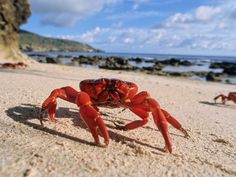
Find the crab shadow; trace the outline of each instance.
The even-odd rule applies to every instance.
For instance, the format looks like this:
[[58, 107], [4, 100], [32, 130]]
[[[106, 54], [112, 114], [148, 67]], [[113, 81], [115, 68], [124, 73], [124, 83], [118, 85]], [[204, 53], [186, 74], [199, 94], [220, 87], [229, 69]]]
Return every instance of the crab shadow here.
[[[38, 119], [41, 110], [40, 106], [29, 104], [21, 104], [20, 106], [12, 107], [5, 111], [7, 115], [15, 121], [23, 124], [38, 130], [54, 135], [74, 141], [85, 144], [95, 146], [94, 142], [90, 142], [80, 138], [72, 136], [56, 130], [41, 126], [40, 122]], [[108, 132], [110, 136], [110, 139], [116, 142], [120, 142], [130, 147], [131, 148], [136, 148], [135, 144], [147, 147], [152, 149], [152, 153], [160, 155], [163, 155], [155, 151], [157, 150], [160, 152], [164, 152], [163, 148], [156, 147], [151, 145], [132, 138], [127, 137], [116, 132], [113, 130], [117, 130], [117, 128], [116, 127], [109, 124], [105, 124], [108, 128]], [[72, 109], [61, 107], [59, 107], [56, 112], [56, 116], [59, 121], [61, 117], [62, 118], [66, 118], [70, 117], [72, 120], [73, 124], [77, 127], [84, 129], [90, 132], [83, 120], [81, 118], [79, 114], [77, 109]], [[110, 121], [111, 122], [113, 121], [105, 118], [104, 121], [106, 122]], [[38, 120], [38, 123], [30, 122], [33, 120]]]
[[235, 105], [224, 104], [220, 103], [211, 102], [205, 101], [199, 101], [199, 103], [207, 105], [219, 107], [231, 109], [236, 109]]
[[[56, 130], [41, 126], [39, 119], [39, 116], [41, 108], [38, 106], [30, 104], [21, 104], [20, 106], [12, 107], [5, 111], [7, 115], [15, 121], [26, 125], [33, 128], [50, 134], [55, 135], [75, 141], [86, 144], [90, 145], [94, 145], [94, 144], [85, 140], [75, 137], [71, 136], [61, 132], [57, 131]], [[59, 114], [55, 114], [58, 116], [59, 115], [58, 119], [59, 118], [62, 118], [66, 116], [65, 112], [69, 109], [67, 108], [59, 108], [58, 111]], [[34, 119], [38, 120], [38, 123], [31, 122], [31, 120], [36, 120]]]

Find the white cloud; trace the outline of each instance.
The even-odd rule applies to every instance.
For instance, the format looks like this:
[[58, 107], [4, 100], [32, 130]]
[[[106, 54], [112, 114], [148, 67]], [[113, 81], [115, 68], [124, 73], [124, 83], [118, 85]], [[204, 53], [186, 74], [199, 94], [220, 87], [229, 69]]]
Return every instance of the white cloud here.
[[180, 24], [182, 25], [183, 24], [193, 22], [193, 16], [191, 14], [187, 14], [177, 13], [172, 16], [170, 17], [169, 18], [164, 25], [165, 27], [169, 27], [176, 26]]
[[67, 0], [51, 0], [53, 1], [47, 0], [30, 0], [32, 8], [33, 13], [37, 13], [40, 14], [41, 22], [42, 24], [47, 25], [58, 26], [56, 27], [65, 26], [71, 26], [78, 22], [79, 21], [86, 18], [99, 12], [107, 5], [120, 2], [120, 0]]
[[[74, 36], [74, 40], [77, 40], [85, 43], [89, 43], [99, 48], [103, 48], [104, 47], [109, 49], [110, 48], [119, 48], [123, 50], [123, 51], [127, 50], [127, 51], [131, 49], [132, 48], [142, 48], [145, 46], [160, 44], [162, 39], [166, 34], [165, 30], [156, 29], [152, 29], [128, 28], [114, 28], [116, 27], [107, 28], [97, 27], [92, 30], [86, 32], [78, 36], [78, 35]], [[66, 36], [70, 38], [67, 39], [71, 39], [71, 36]]]
[[163, 23], [156, 26], [156, 29], [165, 29], [166, 35], [162, 39], [164, 43], [161, 47], [165, 48], [166, 47], [185, 50], [188, 49], [192, 50], [211, 51], [212, 53], [221, 51], [222, 52], [227, 53], [227, 51], [232, 52], [236, 51], [236, 24], [232, 17], [236, 9], [235, 1], [228, 0], [230, 1], [225, 1], [221, 4], [217, 6], [200, 6], [193, 10], [186, 13], [177, 13], [171, 16]]
[[103, 34], [109, 30], [110, 29], [103, 28], [103, 29], [99, 27], [96, 27], [94, 30], [86, 32], [87, 33], [82, 34], [79, 38], [80, 41], [83, 41], [88, 43], [92, 43], [96, 41], [99, 36]]
[[204, 23], [209, 21], [219, 16], [222, 10], [221, 7], [220, 7], [201, 6], [200, 6], [192, 12], [188, 13], [177, 13], [168, 18], [168, 19], [165, 24], [168, 27], [176, 26], [180, 26], [185, 24], [196, 23]]
[[[138, 52], [138, 50], [149, 52], [173, 52], [177, 51], [182, 53], [195, 52], [193, 51], [208, 52], [208, 54], [215, 54], [224, 53], [228, 54], [230, 52], [236, 54], [236, 25], [235, 21], [236, 17], [236, 5], [234, 0], [222, 1], [222, 3], [214, 6], [200, 6], [188, 12], [182, 13], [178, 12], [174, 14], [161, 23], [160, 23], [154, 28], [139, 28], [125, 27], [125, 26], [121, 19], [126, 17], [131, 19], [131, 15], [123, 14], [123, 16], [119, 14], [109, 17], [119, 22], [113, 24], [109, 27], [104, 28], [101, 26], [97, 27], [79, 35], [73, 36], [67, 36], [67, 38], [74, 39], [90, 44], [96, 47], [110, 51], [118, 50], [116, 51]], [[135, 11], [132, 18], [144, 16], [145, 13], [138, 14], [139, 11]]]
[[195, 18], [200, 21], [206, 21], [210, 20], [220, 13], [221, 12], [221, 8], [219, 7], [213, 7], [205, 6], [201, 6], [197, 8], [195, 12]]

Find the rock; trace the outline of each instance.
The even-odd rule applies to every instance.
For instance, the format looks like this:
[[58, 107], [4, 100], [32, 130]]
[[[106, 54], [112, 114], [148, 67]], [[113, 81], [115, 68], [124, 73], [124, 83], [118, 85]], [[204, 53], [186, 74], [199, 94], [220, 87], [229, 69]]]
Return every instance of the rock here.
[[46, 58], [51, 56], [44, 54], [30, 54], [27, 56], [29, 56], [35, 60], [41, 63], [46, 63], [46, 61], [47, 63]]
[[58, 64], [57, 63], [57, 62], [55, 58], [51, 57], [47, 56], [49, 57], [46, 57], [46, 63]]
[[49, 55], [44, 54], [36, 54], [32, 53], [34, 54], [28, 54], [28, 56], [33, 57], [45, 57]]
[[204, 71], [200, 72], [192, 72], [193, 74], [199, 77], [203, 78], [207, 76], [208, 72]]
[[219, 74], [215, 73], [211, 71], [207, 74], [206, 79], [208, 81], [221, 82], [222, 80], [222, 79]]
[[0, 52], [1, 50], [0, 60], [10, 60], [15, 62], [16, 61], [33, 61], [27, 56], [22, 53], [19, 48], [19, 37], [18, 32], [20, 25], [26, 22], [28, 17], [31, 15], [30, 6], [28, 0], [0, 0]]
[[154, 67], [150, 66], [151, 67], [142, 67], [143, 70], [146, 71], [152, 72], [155, 71]]
[[209, 68], [213, 69], [217, 69], [222, 68], [222, 67], [221, 63], [217, 62], [213, 62], [215, 63], [211, 63], [209, 67]]
[[227, 84], [234, 84], [228, 79], [226, 79], [225, 82]]
[[58, 55], [57, 58], [68, 58], [69, 59], [74, 57], [70, 55], [69, 55]]
[[153, 73], [160, 76], [169, 76], [169, 73], [162, 71], [157, 71]]
[[225, 73], [231, 75], [236, 75], [236, 63], [230, 62], [214, 62], [213, 64], [212, 62], [209, 68], [216, 69], [221, 68], [223, 69], [223, 73]]
[[169, 72], [167, 73], [171, 76], [180, 77], [189, 77], [193, 76], [193, 73], [191, 72]]
[[147, 71], [152, 72], [161, 71], [163, 67], [162, 65], [156, 64], [155, 65], [148, 67], [142, 67], [142, 69]]
[[158, 61], [157, 59], [150, 59], [148, 60], [144, 60], [145, 63], [154, 63]]
[[115, 62], [120, 65], [128, 65], [128, 59], [123, 58], [119, 57], [110, 57], [112, 58], [108, 58], [108, 60], [113, 60], [111, 61]]
[[144, 59], [137, 57], [135, 58], [130, 58], [127, 60], [132, 61], [133, 61], [137, 63], [141, 63], [145, 60]]
[[173, 58], [165, 60], [159, 60], [155, 62], [155, 64], [164, 65], [178, 66], [182, 65], [183, 66], [189, 66], [193, 65], [190, 61], [186, 60], [182, 60]]
[[179, 65], [185, 66], [189, 66], [193, 65], [190, 61], [186, 60], [183, 60], [182, 62], [181, 60]]
[[231, 75], [236, 75], [236, 66], [232, 66], [224, 68], [223, 73], [225, 73]]
[[99, 67], [100, 68], [106, 69], [119, 70], [136, 70], [140, 68], [133, 66], [128, 63], [128, 59], [123, 58], [119, 57], [107, 57], [105, 60], [105, 62], [101, 64], [100, 62]]
[[172, 58], [168, 60], [161, 61], [161, 63], [167, 65], [178, 66], [180, 62], [180, 60], [173, 58]]
[[163, 64], [159, 63], [156, 62], [153, 66], [156, 70], [163, 70], [161, 69], [165, 66]]
[[172, 59], [160, 60], [162, 61], [157, 61], [156, 64], [160, 64], [167, 65], [178, 66], [178, 63], [181, 61], [174, 58], [170, 58]]
[[81, 56], [73, 57], [72, 62], [74, 63], [78, 63], [80, 65], [84, 64], [89, 65], [99, 65], [99, 63], [101, 59], [101, 58], [97, 56], [93, 56], [89, 57], [91, 56], [87, 56], [79, 55]]
[[230, 67], [236, 66], [236, 63], [232, 62], [214, 62], [210, 64], [209, 68], [215, 69], [222, 68], [222, 69]]

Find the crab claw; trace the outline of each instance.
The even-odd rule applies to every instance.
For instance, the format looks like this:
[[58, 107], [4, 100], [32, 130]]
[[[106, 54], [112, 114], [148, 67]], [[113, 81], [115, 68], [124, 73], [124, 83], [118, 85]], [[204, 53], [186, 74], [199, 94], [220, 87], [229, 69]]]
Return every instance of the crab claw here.
[[48, 98], [43, 102], [39, 118], [40, 120], [41, 125], [43, 126], [43, 121], [44, 121], [43, 117], [46, 111], [48, 112], [49, 120], [55, 123], [57, 123], [57, 120], [55, 116], [56, 109], [57, 105], [57, 100], [56, 102], [57, 97], [61, 96], [61, 90], [63, 89], [57, 89], [53, 90]]
[[77, 104], [77, 105], [80, 109], [79, 111], [81, 116], [87, 125], [90, 130], [97, 146], [102, 146], [99, 140], [98, 132], [98, 128], [99, 129], [104, 139], [105, 143], [104, 147], [108, 145], [109, 143], [109, 137], [108, 132], [105, 125], [98, 112], [97, 108], [93, 106], [89, 96], [86, 92], [79, 92], [69, 86], [68, 86], [53, 90], [47, 99], [43, 102], [39, 118], [40, 120], [41, 125], [43, 126], [43, 120], [44, 122], [43, 116], [46, 110], [48, 112], [49, 118], [52, 122], [56, 123], [57, 121], [55, 117], [55, 114], [57, 103], [56, 99], [59, 98]]

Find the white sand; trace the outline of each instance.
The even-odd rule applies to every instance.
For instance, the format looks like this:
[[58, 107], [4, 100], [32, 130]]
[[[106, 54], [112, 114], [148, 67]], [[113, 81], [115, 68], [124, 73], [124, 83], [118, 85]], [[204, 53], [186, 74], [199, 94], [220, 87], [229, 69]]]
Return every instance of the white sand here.
[[[84, 176], [109, 177], [124, 176], [128, 177], [193, 176], [236, 176], [236, 104], [229, 102], [225, 105], [213, 104], [213, 97], [220, 93], [226, 94], [231, 91], [236, 91], [236, 86], [223, 84], [189, 80], [181, 78], [169, 78], [137, 73], [80, 68], [45, 64], [31, 64], [27, 70], [0, 69], [0, 177], [21, 176], [55, 177], [66, 176]], [[53, 89], [68, 85], [78, 89], [79, 82], [84, 79], [101, 78], [99, 77], [117, 78], [138, 83], [140, 90], [146, 90], [159, 102], [161, 106], [177, 118], [188, 131], [191, 137], [190, 139], [183, 138], [182, 133], [169, 126], [174, 148], [172, 154], [162, 152], [161, 150], [164, 146], [163, 138], [155, 126], [152, 117], [146, 126], [132, 131], [122, 131], [115, 129], [112, 121], [116, 119], [126, 122], [139, 119], [128, 110], [119, 114], [120, 109], [109, 109], [101, 108], [101, 112], [110, 116], [102, 116], [109, 130], [111, 142], [107, 148], [101, 148], [91, 145], [93, 138], [78, 114], [77, 106], [59, 99], [57, 115], [59, 123], [55, 125], [48, 121], [44, 124], [46, 128], [42, 129], [38, 120], [40, 105]]]

